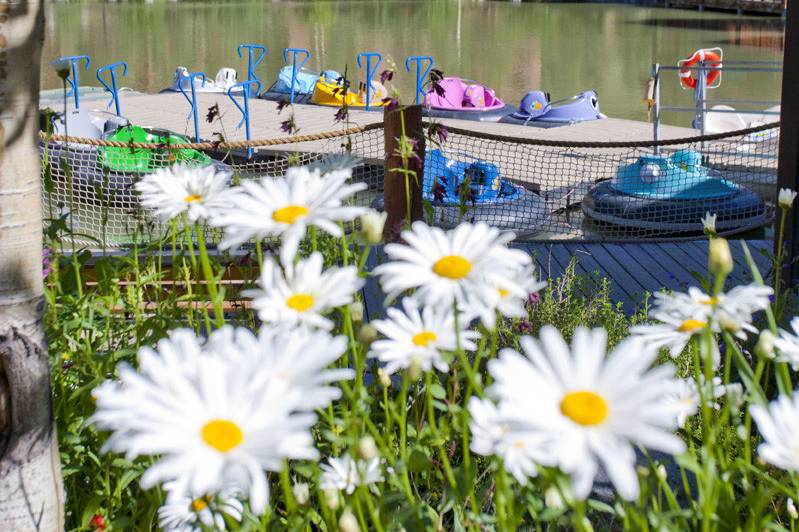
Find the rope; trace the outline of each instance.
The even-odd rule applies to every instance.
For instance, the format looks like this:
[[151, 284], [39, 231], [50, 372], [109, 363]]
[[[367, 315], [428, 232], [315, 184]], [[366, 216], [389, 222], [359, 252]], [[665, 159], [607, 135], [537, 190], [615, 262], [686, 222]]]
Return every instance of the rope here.
[[597, 142], [587, 142], [544, 139], [530, 139], [507, 136], [469, 130], [453, 127], [445, 126], [448, 132], [471, 137], [500, 142], [540, 146], [572, 148], [636, 148], [690, 144], [736, 137], [781, 127], [779, 121], [768, 124], [730, 132], [701, 136], [653, 141]]
[[380, 122], [361, 126], [352, 127], [344, 130], [323, 132], [313, 134], [267, 139], [244, 141], [227, 141], [192, 143], [177, 143], [173, 144], [159, 143], [124, 142], [93, 138], [65, 136], [39, 131], [39, 137], [43, 140], [64, 142], [102, 147], [108, 147], [138, 149], [172, 149], [176, 150], [191, 149], [204, 151], [220, 149], [239, 149], [292, 144], [337, 138], [382, 128], [384, 123]]

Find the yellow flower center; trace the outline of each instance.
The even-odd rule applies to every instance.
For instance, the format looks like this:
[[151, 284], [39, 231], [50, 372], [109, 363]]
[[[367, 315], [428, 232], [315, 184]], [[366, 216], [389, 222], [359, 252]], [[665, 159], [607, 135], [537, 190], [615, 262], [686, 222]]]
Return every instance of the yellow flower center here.
[[272, 214], [272, 219], [278, 223], [293, 224], [298, 219], [307, 216], [310, 210], [307, 207], [296, 205], [291, 205], [275, 210]]
[[423, 331], [413, 336], [412, 341], [414, 345], [421, 347], [427, 347], [429, 344], [437, 339], [437, 335], [435, 333], [428, 331]]
[[290, 308], [299, 312], [305, 312], [313, 306], [314, 302], [314, 297], [309, 294], [298, 293], [291, 296], [286, 300], [286, 305]]
[[565, 395], [560, 404], [561, 412], [576, 423], [586, 426], [591, 426], [600, 424], [607, 418], [608, 412], [607, 404], [603, 398], [595, 393], [588, 391], [574, 391]]
[[208, 445], [223, 453], [228, 452], [241, 444], [244, 438], [243, 433], [236, 423], [229, 420], [221, 419], [213, 419], [205, 424], [202, 429], [202, 438]]
[[713, 306], [718, 305], [719, 301], [720, 300], [716, 297], [708, 297], [701, 300], [701, 304]]
[[508, 290], [501, 288], [499, 288], [498, 291], [501, 298], [506, 298], [509, 294]]
[[433, 266], [433, 272], [440, 276], [451, 279], [463, 279], [469, 274], [472, 268], [472, 264], [468, 260], [461, 256], [455, 255], [441, 257]]
[[692, 319], [688, 319], [681, 324], [678, 329], [679, 332], [689, 332], [691, 333], [706, 327], [707, 323], [699, 320]]
[[202, 497], [196, 499], [192, 501], [191, 505], [192, 509], [196, 514], [208, 507], [208, 497]]
[[194, 194], [190, 194], [185, 197], [184, 200], [187, 203], [193, 203], [197, 202], [202, 203], [204, 198], [200, 195]]

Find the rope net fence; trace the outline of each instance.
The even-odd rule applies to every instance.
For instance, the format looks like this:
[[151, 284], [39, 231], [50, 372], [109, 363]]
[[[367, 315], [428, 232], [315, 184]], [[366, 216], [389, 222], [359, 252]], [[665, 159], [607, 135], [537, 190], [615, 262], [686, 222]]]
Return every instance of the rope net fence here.
[[[581, 239], [598, 241], [679, 240], [702, 235], [702, 219], [708, 212], [715, 215], [717, 232], [728, 236], [762, 229], [773, 220], [776, 191], [779, 124], [775, 123], [723, 134], [655, 142], [568, 142], [515, 138], [449, 127], [444, 141], [428, 139], [424, 159], [423, 197], [427, 222], [447, 228], [464, 221], [482, 221], [502, 229], [515, 231], [520, 238], [531, 240]], [[77, 242], [93, 247], [123, 247], [137, 241], [162, 238], [169, 229], [141, 209], [133, 184], [149, 172], [178, 162], [201, 166], [211, 165], [233, 173], [233, 181], [282, 175], [289, 166], [306, 164], [328, 155], [349, 152], [363, 160], [351, 179], [366, 183], [367, 189], [352, 200], [358, 205], [382, 208], [385, 151], [383, 123], [332, 132], [250, 142], [158, 145], [118, 143], [41, 134], [44, 211], [46, 218], [69, 220]], [[253, 158], [247, 158], [247, 147], [255, 148]], [[220, 235], [214, 231], [208, 236], [212, 241]]]

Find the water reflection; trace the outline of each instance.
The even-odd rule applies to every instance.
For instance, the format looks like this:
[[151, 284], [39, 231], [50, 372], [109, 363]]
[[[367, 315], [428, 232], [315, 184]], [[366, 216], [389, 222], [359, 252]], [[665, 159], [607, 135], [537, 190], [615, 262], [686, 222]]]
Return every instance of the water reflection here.
[[[231, 66], [243, 73], [247, 66], [234, 54], [238, 43], [254, 42], [266, 45], [270, 51], [258, 75], [271, 83], [282, 63], [282, 48], [289, 46], [308, 48], [313, 53], [309, 66], [356, 71], [355, 56], [360, 51], [379, 51], [402, 67], [407, 55], [433, 55], [437, 67], [450, 74], [476, 79], [494, 87], [504, 100], [516, 103], [526, 91], [540, 88], [559, 98], [594, 88], [599, 94], [603, 111], [612, 116], [645, 119], [642, 91], [654, 61], [672, 65], [698, 48], [725, 42], [725, 57], [746, 60], [780, 60], [779, 46], [751, 46], [752, 38], [764, 43], [775, 29], [737, 17], [687, 11], [652, 9], [621, 5], [484, 2], [477, 0], [362, 0], [269, 2], [262, 0], [246, 0], [234, 2], [74, 3], [48, 4], [44, 64], [58, 55], [91, 53], [94, 67], [125, 59], [130, 65], [129, 75], [121, 83], [139, 90], [156, 91], [168, 85], [178, 64], [213, 75], [220, 67]], [[726, 98], [779, 98], [780, 76], [729, 76], [714, 96]], [[673, 82], [664, 83], [663, 95], [667, 100], [690, 104], [675, 75]], [[403, 72], [394, 79], [405, 98], [412, 98], [414, 79]], [[55, 88], [60, 83], [47, 66], [43, 72], [43, 88]]]
[[784, 50], [784, 41], [785, 21], [778, 17], [759, 17], [745, 18], [737, 17], [732, 19], [728, 18], [702, 18], [692, 19], [658, 18], [649, 19], [634, 23], [655, 27], [664, 27], [678, 29], [720, 32], [724, 33], [724, 38], [714, 42], [719, 45], [726, 45], [747, 46], [770, 49], [780, 51]]

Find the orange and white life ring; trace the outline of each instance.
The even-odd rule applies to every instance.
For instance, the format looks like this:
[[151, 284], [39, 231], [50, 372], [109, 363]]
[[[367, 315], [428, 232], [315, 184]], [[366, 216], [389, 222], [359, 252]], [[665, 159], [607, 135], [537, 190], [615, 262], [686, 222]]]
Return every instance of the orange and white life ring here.
[[687, 89], [695, 89], [698, 83], [698, 79], [692, 76], [691, 68], [704, 61], [707, 66], [713, 69], [708, 71], [706, 80], [709, 87], [719, 78], [721, 71], [719, 70], [722, 66], [722, 58], [720, 49], [700, 49], [693, 54], [690, 58], [679, 61], [678, 66], [680, 67], [679, 74], [680, 81], [682, 86]]

